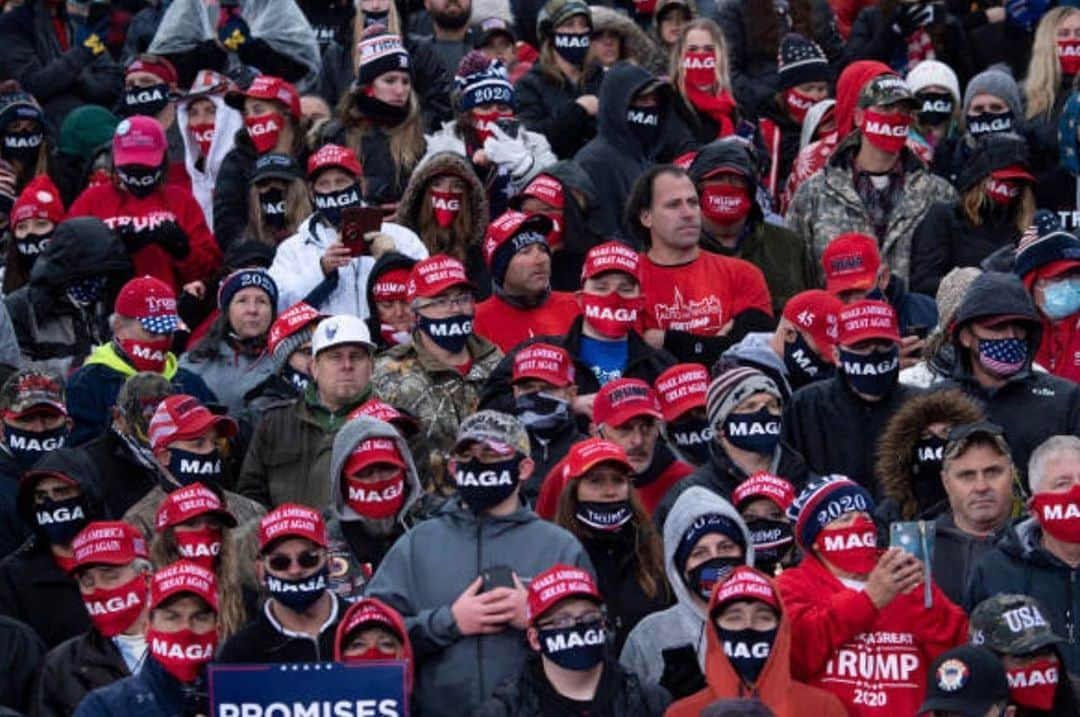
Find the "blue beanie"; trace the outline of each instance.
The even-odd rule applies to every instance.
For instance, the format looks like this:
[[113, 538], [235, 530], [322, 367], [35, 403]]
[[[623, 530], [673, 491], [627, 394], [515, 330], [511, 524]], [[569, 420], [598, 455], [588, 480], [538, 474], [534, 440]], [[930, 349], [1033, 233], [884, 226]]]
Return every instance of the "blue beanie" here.
[[236, 293], [243, 289], [251, 287], [261, 289], [269, 296], [272, 309], [272, 313], [276, 314], [278, 298], [278, 289], [274, 280], [264, 269], [252, 268], [246, 268], [235, 271], [222, 279], [218, 292], [218, 307], [223, 312], [227, 312], [229, 306]]
[[803, 550], [809, 550], [825, 525], [846, 514], [854, 512], [865, 512], [872, 515], [875, 509], [874, 501], [867, 490], [847, 477], [835, 474], [822, 477], [806, 486], [787, 511], [788, 517], [795, 522], [795, 534]]
[[711, 513], [702, 516], [695, 520], [681, 538], [674, 555], [674, 564], [681, 572], [694, 547], [703, 536], [709, 533], [719, 533], [729, 538], [745, 552], [747, 547], [743, 531], [733, 518], [715, 513]]
[[516, 105], [514, 88], [509, 80], [504, 65], [499, 61], [490, 59], [477, 49], [466, 54], [459, 66], [457, 75], [454, 79], [460, 110], [466, 111], [480, 105], [492, 103], [505, 104], [515, 109]]

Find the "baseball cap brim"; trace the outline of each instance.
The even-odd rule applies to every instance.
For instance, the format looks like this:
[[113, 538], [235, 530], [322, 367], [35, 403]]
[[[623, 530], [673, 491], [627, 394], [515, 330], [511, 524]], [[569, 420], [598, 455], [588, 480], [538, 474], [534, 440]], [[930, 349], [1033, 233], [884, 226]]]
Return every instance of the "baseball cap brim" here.
[[875, 283], [876, 277], [845, 276], [834, 278], [826, 278], [826, 291], [834, 295], [844, 292], [854, 290], [867, 290], [873, 287]]
[[663, 420], [663, 415], [661, 411], [644, 405], [635, 405], [612, 410], [605, 423], [615, 427], [620, 427], [632, 419], [638, 417], [647, 416], [652, 417], [658, 420]]
[[305, 178], [298, 167], [294, 169], [288, 169], [277, 166], [273, 166], [265, 169], [256, 171], [252, 176], [251, 182], [255, 183], [269, 179], [281, 179], [287, 181], [291, 181]]
[[885, 328], [873, 327], [867, 329], [841, 336], [841, 342], [845, 345], [849, 346], [869, 340], [884, 340], [899, 343], [902, 339], [898, 331]]
[[497, 437], [485, 431], [470, 431], [460, 436], [454, 446], [454, 451], [458, 451], [462, 449], [468, 448], [477, 443], [482, 443], [498, 453], [508, 455], [517, 451], [515, 447], [504, 442], [501, 437]]
[[996, 315], [977, 318], [970, 322], [981, 327], [994, 328], [1009, 323], [1015, 322], [1020, 323], [1031, 324], [1035, 322], [1030, 316], [1018, 315]]
[[991, 175], [998, 179], [1022, 179], [1033, 183], [1036, 181], [1034, 176], [1028, 171], [1019, 166], [1014, 166], [992, 171]]
[[231, 438], [236, 435], [238, 428], [236, 422], [228, 416], [216, 415], [208, 412], [198, 418], [190, 425], [180, 429], [169, 437], [169, 444], [179, 440], [187, 440], [201, 436], [211, 429], [216, 430], [219, 437]]
[[180, 320], [178, 315], [173, 314], [151, 317], [139, 318], [139, 322], [146, 331], [155, 334], [166, 334], [176, 332], [180, 325]]
[[721, 174], [733, 174], [745, 178], [749, 177], [745, 167], [740, 167], [731, 163], [723, 163], [711, 169], [702, 175], [702, 180], [706, 180]]
[[67, 416], [68, 412], [66, 406], [62, 403], [56, 401], [44, 399], [38, 399], [31, 402], [22, 402], [13, 404], [6, 413], [11, 417], [18, 419], [41, 413], [54, 413]]
[[[995, 704], [995, 700], [990, 698], [972, 699], [967, 699], [959, 697], [935, 697], [926, 700], [916, 714], [920, 716], [937, 711], [957, 713], [966, 717], [984, 717], [989, 709]], [[973, 702], [978, 700], [979, 704]]]
[[576, 467], [575, 475], [570, 476], [573, 478], [583, 476], [595, 467], [606, 464], [613, 464], [622, 468], [629, 473], [633, 473], [634, 469], [629, 462], [616, 456], [600, 454], [581, 465]]

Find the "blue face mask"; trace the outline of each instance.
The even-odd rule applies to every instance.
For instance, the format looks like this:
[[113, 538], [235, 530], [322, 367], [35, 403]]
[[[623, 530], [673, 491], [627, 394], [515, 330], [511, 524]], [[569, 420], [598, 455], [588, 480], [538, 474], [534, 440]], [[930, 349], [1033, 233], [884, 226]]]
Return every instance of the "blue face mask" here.
[[1041, 307], [1047, 317], [1054, 321], [1062, 319], [1075, 313], [1080, 310], [1080, 278], [1067, 278], [1049, 284], [1043, 289], [1044, 299]]
[[307, 374], [301, 372], [288, 365], [282, 368], [282, 377], [286, 379], [292, 386], [302, 393], [306, 391], [311, 382], [311, 377]]
[[45, 431], [27, 431], [8, 425], [4, 425], [5, 439], [9, 449], [23, 471], [30, 470], [43, 455], [65, 445], [68, 434], [68, 428], [66, 423], [53, 429]]
[[859, 393], [872, 398], [881, 398], [888, 394], [897, 383], [899, 372], [899, 347], [895, 345], [886, 350], [876, 349], [865, 355], [839, 348], [840, 365], [843, 367], [844, 377], [850, 388]]
[[606, 647], [606, 634], [602, 622], [588, 626], [580, 625], [564, 628], [539, 629], [538, 634], [542, 655], [564, 669], [580, 671], [590, 669], [603, 660]]
[[458, 353], [464, 348], [468, 339], [472, 335], [473, 315], [459, 314], [445, 318], [435, 319], [417, 315], [416, 324], [417, 328], [430, 337], [438, 346], [451, 353]]
[[51, 545], [67, 545], [87, 523], [86, 508], [84, 499], [82, 495], [71, 498], [57, 501], [47, 498], [41, 504], [35, 505], [33, 509], [37, 528]]
[[774, 451], [780, 437], [781, 429], [781, 421], [780, 416], [774, 415], [766, 408], [762, 408], [752, 413], [733, 413], [728, 416], [724, 425], [724, 435], [736, 448], [764, 455], [771, 455]]
[[1013, 376], [1023, 368], [1027, 361], [1028, 348], [1024, 340], [1017, 338], [1005, 338], [1001, 339], [978, 339], [978, 359], [983, 368], [992, 374], [1001, 377]]
[[329, 561], [320, 570], [309, 577], [293, 580], [277, 577], [267, 574], [266, 579], [267, 587], [270, 594], [275, 600], [294, 612], [303, 612], [316, 602], [325, 592], [327, 588], [329, 572]]
[[99, 300], [105, 285], [105, 277], [90, 277], [78, 281], [68, 286], [67, 291], [67, 296], [76, 306], [85, 307], [92, 305]]

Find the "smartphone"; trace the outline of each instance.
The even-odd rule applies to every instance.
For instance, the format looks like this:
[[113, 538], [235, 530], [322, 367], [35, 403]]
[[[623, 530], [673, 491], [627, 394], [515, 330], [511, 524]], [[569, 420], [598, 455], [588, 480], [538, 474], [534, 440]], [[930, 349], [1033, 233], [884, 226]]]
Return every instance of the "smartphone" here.
[[376, 207], [349, 207], [342, 211], [341, 241], [348, 248], [351, 256], [356, 257], [368, 254], [368, 244], [364, 237], [367, 233], [380, 230], [383, 218], [383, 212]]
[[520, 121], [513, 118], [502, 118], [495, 121], [495, 123], [510, 139], [517, 138], [520, 130]]
[[481, 592], [486, 592], [499, 587], [514, 588], [513, 571], [509, 566], [503, 565], [492, 566], [482, 571], [481, 575], [482, 579], [482, 585]]
[[926, 339], [931, 327], [928, 325], [910, 325], [904, 335], [909, 336], [914, 335], [921, 339]]
[[898, 547], [922, 561], [924, 573], [923, 577], [924, 591], [924, 605], [927, 609], [932, 606], [931, 577], [931, 569], [934, 547], [936, 524], [931, 521], [901, 521], [890, 524], [890, 547]]

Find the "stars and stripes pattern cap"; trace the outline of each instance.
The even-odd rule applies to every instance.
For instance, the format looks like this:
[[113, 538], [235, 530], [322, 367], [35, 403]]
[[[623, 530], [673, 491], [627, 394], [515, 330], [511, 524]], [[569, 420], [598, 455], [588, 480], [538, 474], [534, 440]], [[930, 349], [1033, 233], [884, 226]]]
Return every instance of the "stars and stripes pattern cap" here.
[[179, 324], [176, 296], [172, 288], [160, 279], [148, 275], [130, 280], [121, 289], [114, 305], [115, 314], [131, 318], [136, 318], [147, 332], [157, 334], [170, 334], [176, 331]]
[[812, 82], [829, 82], [829, 65], [824, 53], [818, 45], [798, 33], [789, 33], [782, 39], [778, 52], [777, 70], [781, 90]]

